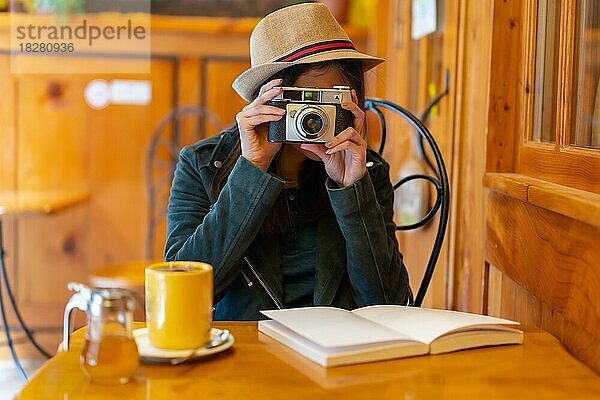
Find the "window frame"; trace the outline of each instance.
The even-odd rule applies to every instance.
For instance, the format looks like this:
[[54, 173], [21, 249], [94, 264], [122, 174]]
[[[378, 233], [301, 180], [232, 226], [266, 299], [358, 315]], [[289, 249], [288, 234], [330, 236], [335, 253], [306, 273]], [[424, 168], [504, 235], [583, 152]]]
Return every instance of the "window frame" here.
[[535, 93], [534, 87], [536, 63], [537, 0], [528, 0], [523, 3], [523, 20], [520, 73], [522, 95], [517, 108], [521, 114], [517, 120], [517, 132], [521, 132], [515, 147], [515, 172], [562, 185], [595, 193], [600, 193], [600, 150], [571, 145], [572, 126], [571, 119], [573, 103], [573, 97], [576, 93], [573, 80], [577, 5], [575, 0], [562, 0], [560, 5], [558, 57], [558, 78], [557, 86], [554, 143], [533, 142], [534, 99]]

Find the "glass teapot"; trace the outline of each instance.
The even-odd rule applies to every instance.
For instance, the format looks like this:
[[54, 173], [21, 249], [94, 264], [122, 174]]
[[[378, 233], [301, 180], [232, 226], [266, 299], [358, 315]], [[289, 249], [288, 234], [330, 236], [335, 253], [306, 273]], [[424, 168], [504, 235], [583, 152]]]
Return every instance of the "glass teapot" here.
[[63, 347], [66, 352], [69, 348], [70, 338], [73, 328], [74, 312], [77, 308], [87, 313], [87, 329], [80, 359], [81, 365], [84, 372], [93, 383], [109, 384], [128, 383], [139, 366], [139, 355], [132, 331], [132, 323], [135, 300], [131, 292], [124, 289], [110, 288], [90, 288], [80, 283], [70, 282], [68, 288], [77, 292], [69, 300], [66, 306], [64, 316]]

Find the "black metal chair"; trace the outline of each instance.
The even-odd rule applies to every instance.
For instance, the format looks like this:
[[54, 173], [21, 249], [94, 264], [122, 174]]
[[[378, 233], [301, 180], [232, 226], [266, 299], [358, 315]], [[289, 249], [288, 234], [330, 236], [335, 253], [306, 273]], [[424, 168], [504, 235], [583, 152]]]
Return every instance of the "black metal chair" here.
[[[167, 194], [172, 182], [174, 172], [180, 151], [185, 144], [192, 143], [201, 138], [197, 132], [205, 132], [205, 129], [195, 129], [196, 134], [186, 139], [181, 133], [181, 126], [182, 118], [195, 115], [201, 119], [201, 123], [208, 122], [212, 125], [217, 133], [222, 130], [222, 124], [218, 116], [205, 107], [194, 105], [189, 105], [173, 109], [159, 121], [152, 134], [146, 157], [145, 171], [148, 203], [148, 223], [145, 250], [146, 259], [151, 260], [157, 223], [166, 217], [168, 198], [158, 198], [162, 195]], [[173, 128], [170, 135], [164, 134], [169, 126]], [[158, 154], [162, 152], [166, 158], [161, 159]]]
[[[419, 135], [417, 142], [420, 153], [433, 175], [421, 174], [414, 174], [404, 177], [393, 185], [394, 190], [411, 181], [420, 179], [428, 182], [434, 186], [436, 194], [435, 202], [429, 211], [420, 221], [406, 225], [397, 226], [396, 230], [403, 231], [417, 229], [427, 224], [435, 217], [436, 213], [440, 211], [436, 236], [424, 275], [415, 298], [413, 300], [411, 291], [408, 305], [420, 307], [427, 291], [442, 247], [448, 220], [450, 192], [447, 173], [441, 152], [434, 138], [423, 122], [432, 108], [441, 98], [446, 93], [442, 93], [428, 105], [425, 111], [420, 119], [404, 108], [392, 102], [381, 99], [370, 98], [365, 100], [366, 111], [372, 111], [379, 119], [381, 130], [381, 138], [378, 153], [382, 154], [386, 143], [387, 129], [385, 118], [382, 110], [386, 109], [400, 115], [414, 127]], [[423, 147], [423, 141], [427, 142], [434, 158], [432, 163]]]

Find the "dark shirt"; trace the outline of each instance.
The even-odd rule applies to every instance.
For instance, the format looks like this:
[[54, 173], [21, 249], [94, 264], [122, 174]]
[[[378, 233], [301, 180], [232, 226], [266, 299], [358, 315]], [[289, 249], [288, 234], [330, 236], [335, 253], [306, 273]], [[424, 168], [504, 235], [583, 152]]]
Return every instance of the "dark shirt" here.
[[286, 308], [312, 306], [314, 294], [315, 280], [316, 249], [315, 245], [317, 238], [317, 220], [310, 221], [302, 217], [302, 213], [312, 207], [314, 200], [311, 191], [292, 189], [286, 189], [285, 194], [290, 212], [291, 224], [290, 232], [284, 234], [280, 240], [281, 265], [283, 289], [283, 300]]

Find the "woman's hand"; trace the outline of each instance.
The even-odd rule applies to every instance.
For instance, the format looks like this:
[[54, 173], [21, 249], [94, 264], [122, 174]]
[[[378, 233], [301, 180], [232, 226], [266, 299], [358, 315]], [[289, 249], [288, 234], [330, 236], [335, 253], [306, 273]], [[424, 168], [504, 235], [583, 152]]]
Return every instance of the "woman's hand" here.
[[281, 147], [282, 143], [272, 143], [267, 141], [267, 127], [265, 123], [280, 120], [285, 114], [285, 110], [277, 107], [266, 105], [265, 103], [281, 93], [282, 88], [274, 88], [283, 82], [282, 79], [276, 79], [268, 83], [261, 87], [259, 96], [251, 103], [246, 106], [236, 115], [236, 119], [240, 133], [241, 150], [242, 156], [259, 168], [266, 171], [274, 157]]
[[336, 182], [339, 186], [344, 187], [352, 184], [366, 173], [366, 154], [367, 144], [360, 133], [363, 129], [365, 118], [365, 114], [357, 105], [358, 100], [355, 91], [352, 89], [352, 102], [345, 102], [341, 104], [343, 108], [352, 112], [354, 116], [353, 127], [349, 127], [336, 136], [324, 146], [320, 144], [301, 144], [301, 149], [308, 150], [319, 156], [324, 163], [326, 172], [330, 178]]

